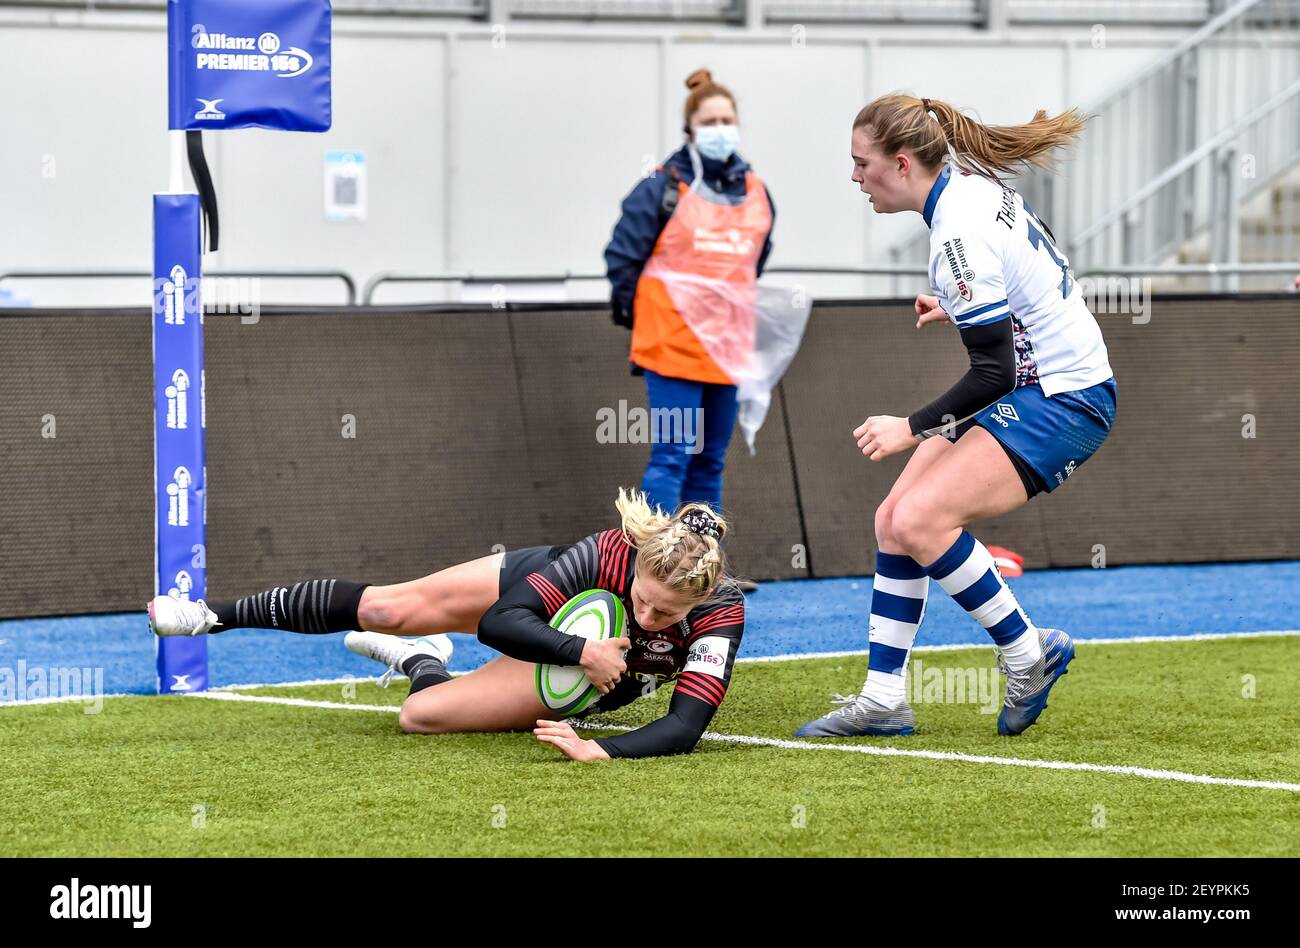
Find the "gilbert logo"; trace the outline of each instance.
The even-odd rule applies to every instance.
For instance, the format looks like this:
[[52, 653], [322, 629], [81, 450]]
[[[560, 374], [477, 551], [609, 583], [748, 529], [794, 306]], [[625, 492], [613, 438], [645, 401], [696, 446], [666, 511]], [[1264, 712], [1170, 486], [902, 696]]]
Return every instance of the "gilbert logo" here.
[[195, 113], [194, 118], [197, 120], [207, 120], [212, 121], [226, 119], [226, 114], [219, 109], [218, 104], [224, 99], [207, 99], [199, 98], [196, 100], [202, 103], [202, 107]]
[[51, 898], [50, 917], [56, 919], [131, 919], [135, 929], [148, 928], [151, 922], [151, 885], [81, 885], [78, 878], [73, 877], [69, 885], [56, 885], [50, 891]]

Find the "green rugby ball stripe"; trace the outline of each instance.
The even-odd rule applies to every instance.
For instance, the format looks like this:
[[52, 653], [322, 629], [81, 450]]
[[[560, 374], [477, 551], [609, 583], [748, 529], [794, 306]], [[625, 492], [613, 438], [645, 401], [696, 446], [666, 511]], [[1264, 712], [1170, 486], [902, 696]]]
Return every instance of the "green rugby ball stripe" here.
[[[551, 627], [597, 641], [626, 635], [626, 616], [622, 601], [608, 590], [594, 589], [580, 593], [564, 604], [550, 621]], [[535, 680], [538, 697], [549, 710], [565, 716], [579, 713], [599, 695], [599, 691], [591, 685], [580, 667], [538, 663], [535, 667]]]

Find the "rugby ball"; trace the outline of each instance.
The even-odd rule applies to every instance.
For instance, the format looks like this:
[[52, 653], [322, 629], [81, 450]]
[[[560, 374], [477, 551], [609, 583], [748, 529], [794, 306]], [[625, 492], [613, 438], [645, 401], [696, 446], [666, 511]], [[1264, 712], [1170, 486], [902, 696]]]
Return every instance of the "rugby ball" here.
[[[593, 589], [581, 593], [569, 600], [551, 619], [550, 625], [558, 631], [592, 640], [600, 640], [627, 636], [627, 626], [624, 604], [617, 595], [605, 590]], [[535, 677], [538, 696], [547, 708], [561, 716], [578, 714], [600, 695], [598, 689], [591, 684], [582, 668], [576, 665], [537, 664]]]

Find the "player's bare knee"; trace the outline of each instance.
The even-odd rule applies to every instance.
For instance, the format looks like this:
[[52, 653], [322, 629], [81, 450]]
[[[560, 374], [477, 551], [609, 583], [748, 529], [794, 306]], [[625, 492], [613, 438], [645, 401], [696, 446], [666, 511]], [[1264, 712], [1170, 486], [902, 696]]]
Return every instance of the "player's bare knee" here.
[[894, 535], [892, 522], [894, 510], [894, 504], [887, 499], [876, 508], [874, 522], [874, 532], [878, 547], [883, 548], [887, 546], [892, 548], [898, 543]]
[[384, 633], [396, 633], [401, 631], [406, 611], [402, 606], [401, 597], [390, 592], [385, 587], [371, 586], [364, 591], [358, 607], [358, 623], [365, 630]]
[[431, 709], [420, 707], [409, 699], [402, 705], [399, 715], [399, 726], [403, 732], [414, 734], [429, 734], [440, 733], [437, 727], [436, 716], [430, 713]]
[[934, 526], [932, 514], [923, 503], [905, 497], [894, 507], [890, 521], [893, 543], [912, 554], [927, 547], [934, 533]]

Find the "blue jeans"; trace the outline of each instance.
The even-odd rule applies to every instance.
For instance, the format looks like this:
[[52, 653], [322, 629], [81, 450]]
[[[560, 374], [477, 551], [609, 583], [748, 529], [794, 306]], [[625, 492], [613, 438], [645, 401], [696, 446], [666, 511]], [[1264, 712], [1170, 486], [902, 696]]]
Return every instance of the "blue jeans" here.
[[640, 486], [652, 506], [657, 504], [670, 513], [686, 502], [705, 502], [716, 510], [721, 510], [723, 472], [726, 453], [737, 417], [737, 390], [735, 386], [699, 382], [663, 376], [647, 369], [645, 373], [650, 409], [651, 456]]

